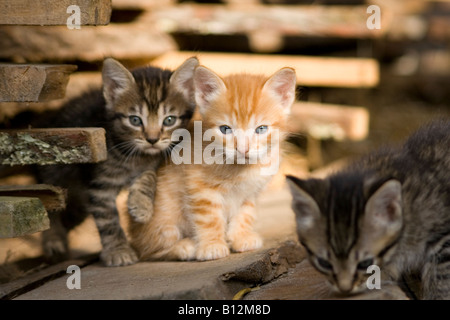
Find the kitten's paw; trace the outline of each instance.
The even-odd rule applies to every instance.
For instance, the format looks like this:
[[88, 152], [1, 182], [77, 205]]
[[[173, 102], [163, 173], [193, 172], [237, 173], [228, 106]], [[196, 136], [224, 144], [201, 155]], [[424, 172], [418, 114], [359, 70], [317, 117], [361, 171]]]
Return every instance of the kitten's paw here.
[[136, 190], [132, 190], [129, 194], [127, 202], [128, 211], [129, 215], [133, 218], [133, 220], [140, 223], [144, 223], [149, 221], [153, 215], [153, 209], [154, 209], [152, 200], [147, 196]]
[[176, 243], [173, 249], [173, 255], [174, 255], [176, 259], [186, 261], [195, 259], [196, 255], [195, 243], [192, 239], [188, 238], [185, 238]]
[[135, 251], [131, 247], [127, 246], [122, 247], [114, 248], [107, 250], [103, 250], [100, 255], [100, 258], [105, 265], [109, 267], [121, 266], [130, 265], [138, 262], [138, 257]]
[[242, 252], [249, 251], [261, 248], [263, 243], [262, 239], [258, 234], [254, 233], [249, 233], [244, 236], [238, 237], [232, 241], [231, 246], [232, 250], [235, 252]]
[[218, 243], [214, 243], [203, 245], [199, 245], [196, 252], [196, 259], [200, 261], [211, 260], [213, 260], [223, 258], [229, 255], [230, 251], [228, 247], [225, 243], [219, 242]]

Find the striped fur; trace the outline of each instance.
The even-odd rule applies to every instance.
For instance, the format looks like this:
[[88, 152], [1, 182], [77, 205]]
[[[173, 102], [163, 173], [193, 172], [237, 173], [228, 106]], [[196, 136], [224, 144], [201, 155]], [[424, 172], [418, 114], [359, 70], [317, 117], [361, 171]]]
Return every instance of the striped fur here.
[[[213, 143], [225, 163], [173, 164], [164, 166], [158, 172], [154, 215], [150, 221], [144, 224], [131, 221], [130, 226], [131, 243], [138, 252], [141, 259], [211, 260], [226, 257], [231, 251], [240, 252], [257, 249], [262, 246], [262, 239], [253, 229], [255, 218], [255, 201], [261, 191], [266, 185], [272, 176], [261, 174], [261, 169], [270, 163], [251, 163], [249, 154], [258, 154], [269, 147], [264, 141], [278, 130], [284, 131], [286, 116], [295, 97], [295, 72], [291, 69], [282, 69], [268, 79], [262, 76], [240, 74], [232, 75], [222, 79], [207, 68], [201, 66], [196, 69], [194, 77], [197, 112], [193, 119], [202, 122], [202, 133], [213, 132], [215, 138], [210, 141], [203, 141], [202, 147], [198, 151], [193, 144], [192, 150], [201, 154]], [[240, 151], [248, 156], [241, 165], [237, 161], [227, 164], [226, 160], [237, 160]], [[269, 126], [266, 134], [256, 134], [256, 128], [262, 125]], [[223, 125], [228, 125], [233, 132], [225, 134], [218, 129]], [[250, 132], [242, 141], [238, 134], [239, 130]], [[191, 139], [194, 144], [194, 122], [190, 127]], [[268, 157], [272, 157], [275, 153], [268, 153]], [[230, 143], [225, 149], [227, 138]]]
[[311, 263], [321, 272], [325, 274], [335, 289], [344, 293], [354, 293], [366, 289], [367, 266], [374, 264], [379, 266], [383, 272], [395, 280], [413, 279], [415, 274], [420, 274], [422, 291], [414, 294], [418, 297], [425, 299], [450, 299], [450, 121], [441, 119], [433, 122], [425, 126], [412, 135], [402, 147], [382, 150], [364, 157], [341, 172], [335, 173], [325, 180], [312, 179], [302, 180], [292, 177], [287, 177], [293, 197], [292, 206], [297, 218], [297, 228], [299, 239], [307, 249]]
[[[55, 227], [44, 233], [44, 247], [48, 256], [65, 255], [67, 250], [66, 232], [82, 221], [89, 214], [93, 215], [99, 232], [103, 249], [100, 256], [106, 266], [117, 266], [130, 264], [137, 261], [136, 253], [130, 246], [120, 225], [116, 204], [116, 197], [122, 189], [127, 188], [145, 171], [147, 177], [133, 184], [139, 186], [137, 190], [131, 187], [130, 195], [133, 205], [129, 205], [129, 212], [138, 220], [146, 220], [149, 211], [141, 208], [151, 207], [154, 194], [156, 169], [172, 147], [171, 134], [176, 128], [186, 127], [194, 111], [193, 84], [192, 80], [194, 69], [198, 62], [196, 58], [190, 58], [174, 72], [151, 67], [140, 68], [130, 72], [114, 59], [105, 59], [103, 70], [103, 89], [94, 90], [71, 101], [53, 116], [38, 126], [65, 127], [105, 127], [108, 152], [106, 161], [96, 164], [49, 166], [39, 168], [37, 173], [40, 182], [61, 186], [68, 189], [68, 201], [66, 210], [61, 214], [62, 222], [54, 221]], [[162, 124], [168, 116], [177, 118], [170, 126]]]

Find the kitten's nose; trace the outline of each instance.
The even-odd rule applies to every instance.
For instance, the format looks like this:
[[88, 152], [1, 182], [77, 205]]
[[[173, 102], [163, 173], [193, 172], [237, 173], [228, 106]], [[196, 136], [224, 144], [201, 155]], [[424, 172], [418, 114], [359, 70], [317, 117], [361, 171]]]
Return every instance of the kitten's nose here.
[[149, 143], [153, 145], [159, 141], [159, 138], [150, 138], [146, 139]]

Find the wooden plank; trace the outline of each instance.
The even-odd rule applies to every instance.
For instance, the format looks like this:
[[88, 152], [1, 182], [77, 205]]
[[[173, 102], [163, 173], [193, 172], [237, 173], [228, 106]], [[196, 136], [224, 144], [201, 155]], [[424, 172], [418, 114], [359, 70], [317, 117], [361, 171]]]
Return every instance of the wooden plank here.
[[153, 23], [164, 31], [174, 33], [214, 34], [227, 35], [262, 33], [269, 32], [276, 33], [280, 36], [322, 37], [345, 38], [363, 38], [370, 39], [380, 37], [389, 29], [388, 23], [385, 24], [383, 14], [379, 17], [384, 28], [371, 30], [367, 26], [367, 19], [371, 16], [367, 12], [368, 5], [342, 6], [324, 5], [288, 5], [290, 6], [254, 4], [246, 2], [236, 2], [229, 5], [210, 5], [186, 3], [175, 6], [156, 9], [152, 11]]
[[77, 65], [52, 65], [46, 64], [42, 65], [26, 64], [13, 64], [1, 63], [0, 66], [0, 93], [0, 102], [39, 102], [62, 98], [64, 97], [67, 84], [71, 73], [77, 69]]
[[89, 27], [84, 27], [78, 30], [69, 30], [65, 27], [57, 26], [49, 26], [45, 28], [33, 26], [0, 26], [0, 59], [14, 59], [14, 61], [40, 62], [45, 61], [85, 61], [92, 62], [103, 61], [105, 57], [110, 56], [120, 60], [151, 59], [172, 50], [176, 50], [177, 45], [171, 36], [151, 28], [148, 22], [133, 24], [112, 24], [107, 26]]
[[200, 53], [183, 51], [184, 52], [170, 52], [153, 60], [152, 64], [157, 66], [169, 68], [175, 68], [180, 65], [183, 61], [192, 56], [197, 56], [201, 64], [206, 66], [223, 76], [238, 72], [259, 73], [270, 75], [283, 67], [291, 67], [296, 69], [298, 84], [306, 86], [349, 87], [373, 87], [377, 85], [379, 81], [379, 64], [375, 59], [361, 58], [342, 58], [276, 55], [223, 53], [218, 53], [204, 52]]
[[1, 285], [0, 286], [0, 300], [9, 300], [43, 285], [48, 282], [63, 276], [67, 275], [67, 270], [70, 265], [75, 265], [81, 268], [98, 261], [98, 254], [92, 254], [80, 257], [49, 266], [35, 272], [31, 272], [31, 273], [19, 278]]
[[51, 226], [45, 209], [42, 203], [38, 198], [24, 197], [0, 197], [0, 238], [8, 238], [21, 236], [30, 234], [48, 229]]
[[294, 132], [308, 132], [313, 138], [320, 139], [330, 139], [341, 140], [345, 139], [356, 140], [362, 140], [367, 137], [369, 130], [369, 113], [366, 108], [353, 106], [344, 106], [328, 104], [323, 104], [307, 102], [295, 102], [292, 108], [289, 125], [289, 131]]
[[41, 0], [37, 1], [31, 0], [0, 0], [0, 25], [66, 25], [68, 20], [74, 12], [69, 7], [75, 5], [79, 7], [80, 13], [80, 25], [105, 25], [109, 24], [112, 10], [111, 0]]
[[37, 164], [41, 165], [56, 164], [85, 163], [99, 162], [106, 160], [107, 155], [105, 137], [105, 130], [102, 128], [55, 128], [51, 129], [8, 130], [0, 130], [0, 164], [7, 165], [22, 165]]
[[62, 210], [66, 207], [66, 190], [59, 187], [49, 185], [41, 184], [35, 185], [12, 185], [0, 186], [0, 197], [5, 196], [28, 197], [39, 198], [44, 206], [47, 212], [54, 212]]

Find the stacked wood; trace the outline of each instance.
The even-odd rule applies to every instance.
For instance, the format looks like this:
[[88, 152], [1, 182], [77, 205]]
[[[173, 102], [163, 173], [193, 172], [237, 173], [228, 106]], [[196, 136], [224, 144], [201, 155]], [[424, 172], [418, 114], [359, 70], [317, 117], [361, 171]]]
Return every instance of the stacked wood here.
[[59, 187], [49, 185], [41, 184], [35, 185], [20, 185], [0, 186], [0, 197], [11, 197], [15, 196], [20, 197], [25, 197], [38, 198], [48, 212], [57, 212], [65, 208], [66, 204], [66, 200], [67, 194], [66, 190]]
[[[52, 26], [61, 32], [59, 42], [64, 43], [67, 39], [67, 35], [80, 30], [81, 26], [109, 24], [112, 10], [111, 0], [44, 0], [40, 1], [18, 0], [0, 0], [0, 25], [7, 25], [0, 28], [0, 58], [9, 59], [15, 62], [50, 60], [48, 54], [57, 51], [59, 47], [51, 47], [46, 42], [53, 38], [47, 34], [44, 28], [34, 26]], [[105, 133], [103, 128], [65, 128], [63, 129], [45, 129], [5, 130], [0, 132], [0, 164], [9, 165], [90, 163], [106, 160], [106, 150]], [[0, 187], [0, 238], [21, 236], [45, 230], [50, 227], [48, 213], [58, 211], [65, 207], [65, 191], [59, 188], [43, 185], [9, 186]], [[40, 102], [64, 98], [70, 74], [78, 68], [74, 65], [66, 65], [0, 64], [0, 102]], [[90, 39], [83, 39], [78, 44], [82, 51], [89, 50], [86, 46]], [[37, 58], [26, 59], [29, 52]], [[37, 30], [34, 34], [29, 30]]]

